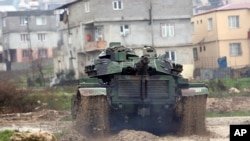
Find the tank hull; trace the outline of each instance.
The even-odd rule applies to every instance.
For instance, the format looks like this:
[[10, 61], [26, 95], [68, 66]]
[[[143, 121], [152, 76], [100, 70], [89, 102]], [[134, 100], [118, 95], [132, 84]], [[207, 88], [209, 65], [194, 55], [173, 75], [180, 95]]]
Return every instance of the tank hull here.
[[150, 132], [159, 135], [171, 133], [183, 135], [202, 134], [206, 134], [205, 118], [206, 102], [207, 94], [201, 94], [194, 91], [202, 91], [204, 87], [188, 89], [183, 89], [182, 95], [170, 97], [150, 98], [141, 99], [140, 97], [128, 99], [124, 93], [121, 98], [118, 93], [115, 93], [116, 97], [111, 93], [116, 91], [106, 87], [102, 87], [85, 87], [79, 88], [77, 94], [73, 96], [72, 105], [72, 116], [76, 119], [76, 123], [78, 130], [86, 135], [94, 136], [107, 134], [108, 133], [115, 133], [124, 129], [141, 130]]

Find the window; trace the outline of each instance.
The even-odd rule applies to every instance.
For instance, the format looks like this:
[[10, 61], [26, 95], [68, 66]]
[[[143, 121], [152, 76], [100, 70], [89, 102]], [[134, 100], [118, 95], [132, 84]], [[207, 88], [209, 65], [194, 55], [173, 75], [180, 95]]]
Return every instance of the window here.
[[20, 37], [21, 41], [25, 42], [29, 40], [29, 35], [27, 34], [20, 34]]
[[230, 50], [230, 56], [238, 56], [242, 55], [241, 44], [239, 43], [231, 43], [229, 44]]
[[210, 18], [208, 20], [208, 29], [209, 31], [213, 29], [213, 20], [214, 19]]
[[129, 34], [130, 32], [130, 30], [128, 25], [121, 25], [120, 28], [120, 34], [123, 36], [125, 36]]
[[194, 26], [194, 22], [191, 22], [191, 30], [194, 35], [195, 31], [194, 28], [195, 30]]
[[199, 60], [198, 59], [198, 53], [197, 48], [193, 48], [193, 53], [194, 57], [193, 55], [195, 61]]
[[47, 58], [48, 56], [47, 49], [39, 49], [39, 57], [42, 58]]
[[162, 34], [161, 32], [162, 36], [163, 37], [173, 37], [174, 35], [174, 24], [163, 24], [162, 23], [161, 28]]
[[239, 16], [229, 16], [228, 19], [229, 27], [232, 28], [239, 28]]
[[28, 50], [23, 50], [22, 55], [23, 58], [29, 58], [31, 54], [30, 50], [26, 49]]
[[200, 46], [200, 52], [202, 52], [202, 46]]
[[36, 25], [46, 25], [46, 17], [44, 16], [39, 16], [41, 17], [36, 17]]
[[27, 17], [22, 17], [24, 16], [20, 17], [20, 25], [23, 26], [27, 24]]
[[166, 51], [165, 54], [166, 54], [166, 58], [167, 58], [173, 61], [174, 62], [176, 62], [176, 52], [174, 51]]
[[40, 33], [36, 34], [38, 35], [38, 40], [40, 41], [44, 41], [45, 39], [46, 34], [44, 33]]
[[95, 41], [103, 40], [103, 36], [102, 29], [101, 27], [96, 27], [95, 30]]
[[123, 9], [123, 4], [121, 0], [117, 0], [112, 2], [113, 6], [113, 10], [119, 10]]
[[69, 35], [68, 38], [68, 44], [71, 45], [72, 43], [72, 35]]
[[85, 2], [85, 11], [86, 13], [90, 12], [90, 6], [89, 2]]

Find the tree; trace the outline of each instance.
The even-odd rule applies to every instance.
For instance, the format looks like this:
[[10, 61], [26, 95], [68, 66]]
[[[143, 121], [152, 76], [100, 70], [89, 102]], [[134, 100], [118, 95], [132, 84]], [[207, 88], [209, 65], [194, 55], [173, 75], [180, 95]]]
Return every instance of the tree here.
[[42, 65], [43, 61], [43, 59], [42, 58], [38, 58], [37, 61], [37, 67], [39, 74], [39, 78], [38, 76], [37, 81], [40, 85], [41, 86], [45, 86], [45, 80], [43, 70], [44, 69]]

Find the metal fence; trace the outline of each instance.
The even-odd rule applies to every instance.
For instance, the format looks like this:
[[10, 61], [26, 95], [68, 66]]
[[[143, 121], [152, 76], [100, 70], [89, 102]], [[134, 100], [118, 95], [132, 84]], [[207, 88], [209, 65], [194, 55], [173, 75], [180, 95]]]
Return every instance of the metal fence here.
[[211, 69], [213, 68], [203, 69], [195, 69], [194, 74], [194, 78], [198, 80], [207, 80], [216, 79], [231, 78], [235, 78], [250, 77], [250, 67], [246, 67], [238, 69], [234, 69], [229, 67], [225, 68], [219, 68]]

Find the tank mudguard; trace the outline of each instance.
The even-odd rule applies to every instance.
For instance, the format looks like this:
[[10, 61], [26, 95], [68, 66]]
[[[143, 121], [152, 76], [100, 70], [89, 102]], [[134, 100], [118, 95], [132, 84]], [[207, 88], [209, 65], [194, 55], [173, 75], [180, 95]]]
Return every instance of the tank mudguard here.
[[107, 95], [106, 90], [106, 88], [102, 88], [98, 87], [100, 88], [93, 87], [91, 88], [79, 88], [78, 91], [81, 95], [82, 96], [97, 96], [102, 95], [106, 96]]
[[202, 95], [206, 95], [210, 92], [208, 92], [208, 88], [206, 87], [193, 87], [189, 88], [181, 89], [181, 92], [182, 96], [187, 96]]

